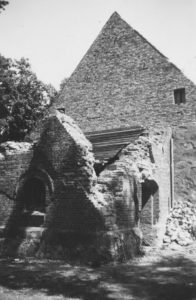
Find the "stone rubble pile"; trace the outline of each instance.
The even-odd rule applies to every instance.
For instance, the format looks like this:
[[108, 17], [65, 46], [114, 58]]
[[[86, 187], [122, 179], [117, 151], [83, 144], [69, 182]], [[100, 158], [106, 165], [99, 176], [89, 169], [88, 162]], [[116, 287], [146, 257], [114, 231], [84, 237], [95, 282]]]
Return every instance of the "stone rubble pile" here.
[[123, 161], [126, 165], [129, 170], [127, 171], [130, 173], [134, 174], [137, 179], [139, 182], [143, 182], [147, 179], [154, 179], [154, 171], [156, 167], [155, 163], [152, 160], [151, 153], [151, 139], [147, 136], [140, 136], [134, 143], [130, 143], [127, 147], [122, 150], [121, 155], [121, 161]]
[[173, 246], [177, 245], [184, 246], [191, 244], [196, 237], [196, 205], [195, 205], [190, 201], [189, 200], [185, 201], [180, 200], [176, 202], [175, 202], [173, 207], [170, 213], [170, 215], [167, 221], [165, 235], [163, 241], [164, 245]]

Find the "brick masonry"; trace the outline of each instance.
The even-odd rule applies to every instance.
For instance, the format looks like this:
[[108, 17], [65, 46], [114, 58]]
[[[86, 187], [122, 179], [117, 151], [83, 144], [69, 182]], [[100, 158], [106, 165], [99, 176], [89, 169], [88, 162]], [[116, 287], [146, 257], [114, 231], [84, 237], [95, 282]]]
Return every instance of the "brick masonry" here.
[[[5, 144], [1, 144], [0, 165], [0, 175], [1, 173], [0, 180], [0, 226], [5, 225], [11, 213], [14, 206], [14, 202], [16, 197], [16, 192], [18, 187], [19, 179], [27, 170], [29, 167], [30, 162], [33, 156], [32, 145], [27, 143], [15, 143], [9, 142]], [[14, 148], [13, 146], [14, 143]]]
[[[6, 239], [3, 239], [2, 252], [7, 255], [19, 255], [57, 258], [61, 258], [69, 260], [96, 261], [120, 260], [131, 257], [136, 251], [137, 247], [134, 236], [130, 232], [134, 222], [127, 224], [124, 217], [125, 211], [120, 214], [114, 213], [114, 203], [107, 202], [97, 188], [97, 179], [94, 168], [94, 158], [92, 152], [92, 146], [72, 119], [57, 111], [57, 112], [46, 119], [39, 130], [34, 134], [34, 143], [19, 143], [9, 142], [1, 146], [1, 156], [0, 167], [3, 175], [0, 182], [0, 205], [1, 209], [0, 219], [1, 225], [5, 225], [5, 233]], [[33, 191], [25, 191], [25, 184], [35, 178], [41, 181], [46, 190], [45, 217], [39, 232], [29, 228], [29, 222], [24, 215], [27, 200]], [[117, 226], [117, 218], [121, 227]], [[124, 184], [121, 179], [119, 186]], [[119, 191], [119, 200], [122, 195]]]
[[[94, 168], [94, 158], [92, 152], [92, 146], [72, 119], [57, 111], [45, 121], [40, 130], [34, 136], [34, 143], [9, 143], [2, 145], [0, 169], [5, 173], [5, 177], [1, 177], [0, 186], [0, 200], [1, 210], [0, 219], [1, 225], [5, 225], [6, 239], [2, 250], [9, 255], [35, 255], [39, 257], [62, 258], [68, 260], [79, 260], [84, 262], [93, 261], [105, 262], [111, 260], [119, 261], [130, 258], [139, 251], [142, 233], [139, 226], [140, 213], [142, 209], [141, 183], [150, 178], [156, 181], [159, 186], [159, 194], [157, 199], [156, 222], [144, 231], [145, 235], [151, 234], [153, 225], [157, 225], [166, 211], [159, 211], [160, 205], [159, 200], [167, 203], [170, 190], [162, 192], [162, 184], [165, 183], [162, 179], [166, 178], [165, 170], [159, 160], [169, 159], [166, 150], [171, 133], [163, 131], [152, 137], [142, 137], [125, 148], [118, 159], [112, 164], [107, 166], [97, 179]], [[24, 213], [25, 203], [30, 195], [25, 189], [25, 184], [35, 178], [42, 182], [46, 190], [45, 216], [42, 226], [42, 234], [34, 232], [30, 233], [30, 229], [24, 221]], [[146, 206], [145, 217], [141, 215], [141, 225], [145, 228], [149, 218], [152, 219], [151, 210]]]

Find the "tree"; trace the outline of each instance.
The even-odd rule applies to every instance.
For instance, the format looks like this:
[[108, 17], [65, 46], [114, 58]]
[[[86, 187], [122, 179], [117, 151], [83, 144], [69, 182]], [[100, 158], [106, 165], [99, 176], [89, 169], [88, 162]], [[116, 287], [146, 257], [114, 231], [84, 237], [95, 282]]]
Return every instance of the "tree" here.
[[0, 14], [2, 9], [3, 10], [6, 8], [4, 8], [9, 2], [8, 1], [0, 0]]
[[47, 91], [47, 98], [45, 100], [49, 106], [53, 106], [51, 105], [55, 102], [54, 101], [58, 95], [58, 93], [56, 89], [55, 89], [53, 85], [49, 84], [46, 84], [45, 87]]
[[68, 78], [64, 78], [61, 82], [60, 84], [60, 88], [59, 93], [62, 91], [66, 84], [68, 80]]
[[30, 64], [28, 60], [23, 58], [14, 61], [6, 58], [0, 55], [0, 128], [0, 141], [11, 140], [22, 141], [25, 136], [35, 125], [38, 120], [44, 117], [49, 106], [57, 94], [54, 88], [50, 85], [45, 85], [37, 78], [36, 74], [32, 72]]

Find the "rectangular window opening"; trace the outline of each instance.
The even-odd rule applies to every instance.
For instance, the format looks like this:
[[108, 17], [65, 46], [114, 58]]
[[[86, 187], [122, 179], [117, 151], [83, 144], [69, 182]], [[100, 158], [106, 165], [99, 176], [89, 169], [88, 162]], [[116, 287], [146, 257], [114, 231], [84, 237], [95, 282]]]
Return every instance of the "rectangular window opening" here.
[[185, 103], [186, 102], [185, 93], [185, 88], [178, 88], [180, 89], [175, 89], [174, 92], [174, 98], [175, 104], [179, 104], [178, 105], [182, 103]]

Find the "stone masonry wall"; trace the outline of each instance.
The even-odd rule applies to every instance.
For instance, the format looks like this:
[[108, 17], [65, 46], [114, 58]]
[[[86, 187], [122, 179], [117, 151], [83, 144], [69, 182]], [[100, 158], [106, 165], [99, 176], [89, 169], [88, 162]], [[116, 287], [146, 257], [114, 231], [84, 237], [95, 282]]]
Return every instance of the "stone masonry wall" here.
[[[114, 13], [108, 21], [73, 73], [68, 80], [61, 94], [55, 103], [55, 107], [65, 107], [65, 112], [74, 118], [84, 131], [94, 131], [122, 127], [126, 127], [136, 123], [145, 127], [151, 128], [162, 126], [170, 126], [176, 131], [174, 141], [175, 198], [195, 199], [196, 190], [194, 177], [195, 175], [194, 169], [195, 151], [194, 147], [195, 139], [194, 133], [189, 124], [196, 124], [196, 87], [184, 74], [161, 53], [135, 30], [128, 25], [117, 13]], [[159, 183], [159, 195], [164, 194], [165, 185], [169, 187], [168, 172], [170, 172], [170, 167], [167, 162], [164, 168], [164, 159], [160, 158], [160, 165], [165, 175]], [[185, 88], [186, 98], [186, 102], [179, 105], [174, 103], [174, 89]], [[159, 208], [161, 212], [167, 211], [168, 200], [161, 202], [162, 207]], [[145, 209], [150, 211], [152, 209], [150, 201]], [[168, 152], [170, 150], [166, 149], [164, 151]], [[159, 162], [159, 155], [157, 159]]]
[[111, 236], [111, 246], [112, 254], [116, 260], [127, 260], [139, 253], [142, 239], [142, 234], [138, 225], [139, 201], [139, 197], [137, 189], [137, 179], [134, 174], [134, 172], [121, 158], [110, 165], [109, 165], [104, 169], [98, 177], [98, 181], [97, 185], [98, 191], [105, 202], [102, 212], [104, 216], [108, 234]]
[[[64, 259], [68, 261], [75, 260], [82, 262], [104, 262], [114, 260], [118, 261], [127, 259], [133, 256], [138, 250], [141, 240], [131, 231], [135, 223], [135, 211], [133, 207], [132, 195], [134, 191], [134, 178], [127, 174], [120, 164], [117, 173], [111, 170], [112, 181], [109, 198], [104, 196], [103, 189], [105, 184], [98, 183], [94, 168], [94, 158], [92, 152], [92, 146], [72, 119], [57, 110], [53, 115], [46, 119], [41, 129], [37, 132], [33, 147], [28, 149], [27, 156], [19, 151], [13, 155], [10, 164], [14, 169], [16, 165], [13, 161], [17, 162], [17, 170], [13, 172], [8, 172], [5, 178], [16, 192], [12, 194], [14, 205], [10, 210], [5, 232], [5, 242], [1, 243], [2, 253], [8, 255], [33, 256]], [[22, 222], [24, 214], [24, 202], [28, 195], [24, 193], [25, 182], [34, 178], [40, 178], [49, 189], [49, 198], [46, 204], [46, 213], [42, 227], [32, 231]], [[112, 198], [112, 193], [116, 193], [116, 198]]]
[[174, 145], [174, 163], [175, 199], [174, 204], [167, 222], [166, 230], [164, 240], [164, 245], [170, 246], [174, 249], [179, 249], [179, 246], [186, 246], [190, 244], [195, 240], [196, 236], [196, 125], [190, 124], [191, 125], [182, 126], [182, 125], [175, 129], [173, 133]]
[[186, 126], [179, 126], [179, 128], [176, 128], [173, 134], [174, 138], [174, 157], [175, 169], [174, 167], [175, 173], [175, 197], [176, 201], [181, 200], [190, 200], [194, 205], [196, 202], [196, 125], [191, 124]]
[[[101, 178], [104, 178], [104, 171], [97, 184], [97, 179], [94, 169], [94, 158], [92, 154], [92, 148], [90, 144], [77, 126], [66, 117], [62, 113], [57, 113], [58, 117], [54, 119], [55, 126], [50, 120], [48, 129], [47, 126], [40, 137], [37, 148], [41, 152], [46, 156], [48, 161], [53, 165], [56, 173], [54, 181], [55, 190], [53, 197], [53, 201], [50, 206], [46, 217], [45, 226], [47, 229], [44, 234], [43, 241], [37, 255], [46, 255], [50, 257], [58, 256], [58, 257], [70, 260], [75, 259], [83, 261], [97, 261], [124, 260], [133, 256], [137, 251], [138, 244], [134, 237], [130, 232], [131, 228], [135, 225], [133, 219], [130, 219], [128, 212], [131, 212], [132, 202], [126, 204], [127, 199], [120, 193], [127, 193], [123, 189], [130, 193], [131, 186], [125, 187], [129, 182], [124, 183], [124, 173], [120, 170], [116, 173], [111, 170], [112, 182], [112, 187], [119, 192], [118, 200], [113, 198], [111, 193], [109, 197], [105, 197], [103, 190], [106, 186], [100, 184]], [[122, 210], [118, 207], [119, 200], [122, 205], [126, 206], [126, 210]], [[111, 186], [107, 176], [106, 182]], [[115, 188], [115, 178], [117, 184]]]
[[28, 143], [23, 143], [7, 142], [0, 145], [0, 175], [1, 173], [0, 180], [0, 226], [5, 226], [11, 214], [13, 209], [18, 185], [18, 181], [20, 177], [28, 168], [33, 154], [32, 145]]
[[[129, 160], [134, 161], [143, 176], [139, 175], [139, 181], [141, 184], [141, 193], [142, 191], [142, 184], [149, 183], [151, 187], [155, 186], [157, 190], [154, 196], [146, 202], [142, 208], [143, 203], [141, 203], [140, 212], [140, 224], [143, 234], [144, 242], [151, 244], [160, 240], [164, 233], [164, 225], [170, 209], [171, 201], [171, 184], [170, 161], [170, 151], [171, 129], [160, 129], [162, 128], [152, 131], [147, 137], [140, 137], [134, 144], [127, 147], [130, 148], [130, 155]], [[143, 197], [141, 196], [141, 202]]]
[[[55, 255], [53, 249], [55, 244], [55, 252], [59, 245], [57, 241], [63, 244], [64, 251], [60, 256], [65, 258], [72, 254], [77, 256], [78, 247], [88, 248], [89, 243], [93, 244], [92, 239], [88, 238], [89, 236], [95, 238], [95, 231], [103, 227], [104, 223], [98, 209], [99, 205], [94, 199], [93, 193], [93, 189], [96, 179], [94, 168], [94, 159], [91, 150], [92, 146], [72, 119], [57, 111], [53, 115], [46, 119], [39, 133], [37, 133], [37, 138], [34, 142], [33, 150], [26, 165], [24, 160], [20, 159], [21, 152], [15, 154], [13, 157], [18, 164], [18, 168], [21, 172], [10, 173], [8, 169], [7, 180], [11, 185], [16, 180], [15, 186], [19, 185], [19, 191], [13, 195], [14, 205], [7, 222], [5, 231], [6, 235], [5, 245], [3, 246], [4, 252], [10, 255], [35, 255], [37, 251], [41, 255]], [[44, 233], [42, 239], [36, 235], [30, 242], [26, 234], [27, 228], [21, 228], [21, 226], [27, 226], [22, 223], [24, 212], [24, 202], [29, 195], [24, 195], [23, 188], [26, 181], [33, 178], [41, 178], [44, 182], [45, 186], [51, 184], [49, 200], [47, 204], [45, 220], [43, 224]], [[16, 168], [13, 159], [10, 163], [12, 168]], [[15, 243], [12, 242], [14, 237]]]
[[[118, 160], [105, 168], [98, 177], [98, 188], [107, 204], [104, 208], [104, 215], [107, 216], [106, 220], [110, 229], [115, 230], [122, 233], [127, 232], [132, 239], [132, 246], [134, 243], [134, 236], [142, 236], [145, 244], [151, 244], [163, 237], [164, 231], [164, 227], [171, 203], [171, 185], [170, 162], [170, 151], [171, 129], [166, 130], [160, 129], [147, 136], [142, 136], [133, 143], [131, 143], [124, 149], [121, 152]], [[142, 188], [143, 184], [149, 184], [151, 188], [156, 190], [156, 195], [152, 198], [147, 199], [147, 202], [143, 203]]]
[[[99, 263], [113, 260], [120, 261], [133, 257], [140, 249], [142, 237], [142, 231], [146, 239], [151, 243], [157, 232], [152, 226], [158, 224], [168, 212], [168, 200], [170, 191], [168, 167], [169, 161], [169, 142], [171, 134], [169, 130], [161, 130], [151, 135], [142, 137], [122, 150], [119, 159], [105, 168], [97, 178], [94, 168], [94, 159], [92, 151], [92, 146], [72, 119], [61, 112], [57, 111], [44, 121], [41, 128], [36, 133], [34, 144], [26, 143], [13, 143], [9, 142], [2, 146], [0, 167], [4, 175], [1, 179], [2, 198], [0, 198], [2, 207], [8, 207], [7, 214], [1, 208], [1, 223], [6, 226], [6, 238], [2, 247], [4, 254], [30, 256], [35, 255], [39, 257], [58, 258], [83, 262]], [[27, 196], [23, 191], [25, 182], [34, 178], [38, 178], [42, 180], [49, 191], [46, 206], [46, 214], [39, 235], [31, 233], [23, 222], [24, 202]], [[148, 225], [152, 215], [152, 210], [149, 203], [142, 209], [142, 202], [141, 186], [144, 181], [155, 180], [159, 188], [159, 193], [156, 203], [153, 203], [153, 208], [156, 213], [157, 223]]]
[[[194, 180], [194, 170], [193, 163], [195, 155], [195, 151], [193, 146], [195, 138], [191, 128], [188, 134], [188, 124], [196, 124], [196, 87], [188, 78], [161, 53], [135, 30], [122, 20], [118, 14], [114, 13], [108, 21], [73, 73], [67, 81], [66, 85], [55, 105], [56, 106], [65, 106], [65, 111], [75, 119], [84, 131], [92, 131], [129, 126], [134, 123], [152, 128], [166, 125], [176, 129], [176, 137], [174, 140], [175, 197], [182, 196], [186, 198], [192, 198], [196, 191]], [[178, 105], [174, 103], [174, 89], [185, 88], [186, 94], [186, 103]], [[183, 137], [185, 131], [187, 137]], [[178, 138], [182, 135], [182, 140]]]
[[[59, 98], [56, 102], [55, 107], [64, 106], [66, 113], [74, 118], [81, 128], [85, 131], [89, 131], [106, 129], [129, 126], [134, 123], [140, 124], [148, 127], [153, 126], [166, 125], [177, 126], [181, 124], [196, 121], [195, 115], [196, 109], [196, 88], [194, 84], [184, 76], [182, 72], [135, 30], [122, 20], [118, 14], [114, 13], [104, 27], [99, 35], [68, 80]], [[174, 89], [186, 88], [186, 103], [178, 105], [174, 103]]]
[[172, 151], [171, 147], [172, 129], [168, 128], [164, 130], [158, 130], [154, 132], [152, 138], [153, 138], [152, 145], [152, 152], [155, 162], [156, 166], [156, 170], [154, 178], [158, 186], [159, 207], [158, 212], [159, 210], [159, 220], [157, 224], [155, 219], [156, 237], [156, 243], [161, 243], [164, 232], [166, 220], [174, 199], [172, 199], [172, 178], [174, 174], [172, 175], [173, 169], [172, 171], [171, 163], [172, 155], [171, 151]]

